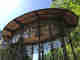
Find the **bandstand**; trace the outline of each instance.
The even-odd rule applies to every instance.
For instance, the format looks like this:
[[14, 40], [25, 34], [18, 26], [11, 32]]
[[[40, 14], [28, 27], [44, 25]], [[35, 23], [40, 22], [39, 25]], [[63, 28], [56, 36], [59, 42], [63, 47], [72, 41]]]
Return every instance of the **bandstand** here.
[[[36, 10], [25, 14], [21, 16], [17, 17], [7, 24], [3, 30], [3, 39], [7, 42], [9, 47], [8, 48], [8, 56], [7, 60], [34, 60], [36, 58], [38, 60], [68, 60], [68, 56], [66, 52], [66, 43], [70, 43], [71, 44], [72, 52], [73, 56], [74, 54], [74, 60], [76, 59], [76, 58], [73, 48], [71, 41], [72, 41], [70, 37], [70, 33], [74, 30], [77, 25], [78, 21], [78, 16], [77, 16], [72, 12], [66, 9], [56, 8], [46, 8], [44, 9]], [[59, 57], [58, 53], [57, 53], [60, 47], [61, 49], [62, 47], [62, 52], [61, 56], [63, 57]], [[48, 52], [51, 52], [51, 55], [49, 56], [47, 56]], [[55, 53], [53, 52], [56, 51]]]

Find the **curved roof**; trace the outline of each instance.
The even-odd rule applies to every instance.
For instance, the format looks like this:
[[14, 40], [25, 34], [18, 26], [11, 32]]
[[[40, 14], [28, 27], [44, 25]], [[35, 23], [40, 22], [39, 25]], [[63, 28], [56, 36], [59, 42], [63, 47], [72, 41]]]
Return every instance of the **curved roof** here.
[[[19, 32], [24, 31], [24, 27], [28, 25], [28, 24], [32, 24], [36, 22], [39, 22], [44, 20], [45, 21], [49, 21], [47, 20], [52, 19], [56, 21], [56, 22], [53, 22], [53, 24], [57, 23], [58, 22], [61, 23], [62, 21], [63, 20], [57, 18], [60, 17], [64, 18], [63, 22], [64, 22], [65, 27], [75, 27], [76, 26], [78, 21], [78, 17], [72, 12], [66, 9], [56, 8], [45, 8], [47, 9], [42, 9], [30, 12], [18, 17], [14, 19], [6, 25], [4, 29], [3, 30], [3, 36], [4, 40], [11, 40], [11, 38], [17, 33], [15, 32]], [[42, 37], [41, 36], [41, 38], [42, 38]], [[30, 41], [29, 40], [29, 42], [30, 42]], [[27, 42], [26, 41], [26, 43], [27, 43]]]

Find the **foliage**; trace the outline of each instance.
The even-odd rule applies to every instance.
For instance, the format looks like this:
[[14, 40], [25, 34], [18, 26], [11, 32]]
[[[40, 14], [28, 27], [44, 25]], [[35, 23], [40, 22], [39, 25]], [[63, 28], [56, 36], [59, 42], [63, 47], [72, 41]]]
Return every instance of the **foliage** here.
[[[78, 25], [74, 30], [75, 31], [72, 31], [70, 35], [71, 35], [72, 43], [72, 45], [74, 49], [73, 50], [75, 53], [77, 57], [77, 60], [79, 60], [80, 59], [79, 54], [80, 56], [80, 0], [54, 0], [51, 5], [51, 8], [64, 8], [68, 9], [72, 11], [78, 16], [79, 16], [79, 20]], [[67, 58], [70, 60], [74, 60], [74, 58], [71, 45], [70, 43], [66, 42], [67, 43], [66, 46], [66, 52], [69, 57]], [[58, 48], [58, 55], [61, 56], [63, 55], [63, 48]], [[49, 52], [48, 56], [50, 56], [52, 54], [49, 50]], [[63, 1], [64, 1], [64, 2], [63, 3]], [[71, 57], [70, 58], [70, 56], [71, 56]]]
[[56, 0], [52, 2], [51, 7], [52, 8], [66, 8], [72, 11], [79, 16], [80, 16], [80, 0], [73, 0], [75, 1], [69, 0], [64, 0], [64, 3], [63, 0]]

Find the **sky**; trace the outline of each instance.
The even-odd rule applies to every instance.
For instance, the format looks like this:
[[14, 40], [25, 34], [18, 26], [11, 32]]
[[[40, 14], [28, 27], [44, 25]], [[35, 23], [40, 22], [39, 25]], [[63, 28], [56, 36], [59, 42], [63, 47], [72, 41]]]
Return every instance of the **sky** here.
[[25, 13], [29, 12], [30, 11], [37, 10], [38, 9], [49, 8], [52, 0], [0, 0], [0, 28], [2, 31], [4, 27], [11, 21], [15, 18], [19, 16], [24, 14]]
[[[2, 29], [11, 21], [17, 17], [23, 15], [23, 14], [28, 12], [31, 11], [39, 9], [49, 8], [52, 1], [53, 0], [0, 0], [0, 30], [4, 30]], [[39, 56], [35, 57], [37, 54], [38, 53], [34, 54], [34, 56], [33, 60], [39, 60], [36, 58], [39, 58], [37, 57]]]

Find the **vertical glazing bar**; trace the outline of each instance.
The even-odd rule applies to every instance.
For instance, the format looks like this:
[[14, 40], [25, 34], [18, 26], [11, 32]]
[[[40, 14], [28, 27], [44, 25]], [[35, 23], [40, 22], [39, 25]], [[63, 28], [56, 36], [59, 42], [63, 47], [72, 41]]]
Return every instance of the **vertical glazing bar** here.
[[[20, 42], [18, 48], [20, 54], [18, 54], [18, 55], [20, 59], [21, 60], [25, 59], [24, 58], [24, 42], [22, 41], [24, 41], [22, 36], [21, 35]], [[22, 33], [22, 35], [23, 35], [23, 34]], [[18, 52], [18, 51], [17, 50], [17, 52]], [[21, 56], [20, 57], [20, 55], [21, 55]]]
[[31, 37], [31, 33], [30, 35], [31, 31], [31, 26], [29, 24], [28, 28], [29, 26], [29, 32], [28, 30], [29, 34], [29, 37]]
[[41, 51], [40, 40], [40, 21], [37, 28], [38, 28], [37, 35], [38, 33], [38, 40], [39, 38], [38, 43], [39, 51], [38, 49], [39, 55], [38, 57], [40, 58], [37, 60], [41, 60]]
[[62, 46], [64, 54], [64, 60], [65, 60], [69, 59], [67, 58], [67, 54], [66, 51], [67, 53], [66, 49], [65, 38], [65, 36], [63, 36], [62, 41]]
[[66, 51], [67, 53], [66, 49], [65, 40], [63, 38], [63, 48], [64, 56], [64, 60], [66, 60], [67, 55]]
[[[52, 31], [51, 24], [48, 25], [49, 33], [49, 40], [52, 40], [52, 32], [51, 29]], [[53, 43], [51, 43], [51, 50], [52, 54], [51, 55], [50, 60], [54, 60], [53, 49]], [[52, 57], [53, 57], [53, 58], [52, 59]]]
[[64, 50], [64, 56], [66, 57], [67, 56], [66, 51], [65, 39], [64, 38], [63, 44], [64, 48], [63, 46]]
[[78, 60], [76, 54], [75, 54], [73, 46], [71, 37], [70, 32], [68, 36], [69, 36], [69, 43], [71, 44], [72, 52], [74, 56], [74, 60]]
[[[41, 53], [40, 48], [41, 48], [40, 45], [40, 19], [38, 22], [37, 30], [38, 40], [38, 48], [39, 46], [38, 53], [39, 53], [38, 56], [38, 60], [41, 60], [41, 56], [40, 51]], [[35, 13], [36, 17], [37, 15], [39, 19], [40, 18], [39, 14], [37, 13]]]
[[33, 59], [34, 47], [32, 43], [32, 59]]
[[[33, 42], [32, 45], [32, 49], [31, 52], [32, 50], [31, 54], [32, 56], [31, 58], [33, 59], [33, 55], [34, 51]], [[32, 28], [30, 23], [29, 28], [29, 33], [32, 33]], [[31, 37], [31, 34], [29, 34], [29, 37]]]
[[20, 60], [24, 60], [24, 40], [23, 35], [24, 29], [22, 29], [20, 33], [21, 37], [20, 35], [19, 41], [16, 45], [16, 50], [15, 48], [16, 51], [16, 56], [17, 54], [16, 59], [16, 60], [19, 59]]
[[52, 24], [52, 35], [55, 36], [56, 36], [57, 31], [56, 30], [56, 25], [54, 24]]
[[64, 60], [67, 60], [67, 55], [66, 51], [67, 53], [66, 49], [66, 45], [65, 40], [66, 32], [63, 30], [65, 29], [63, 24], [59, 24], [59, 33], [61, 38], [62, 36], [62, 41], [61, 39], [62, 46], [61, 47], [63, 48], [64, 56]]
[[28, 53], [28, 51], [26, 46], [25, 44], [24, 51], [25, 56], [24, 54], [24, 60], [28, 59], [29, 58]]
[[42, 54], [42, 60], [44, 60], [44, 49], [43, 44], [41, 44]]

